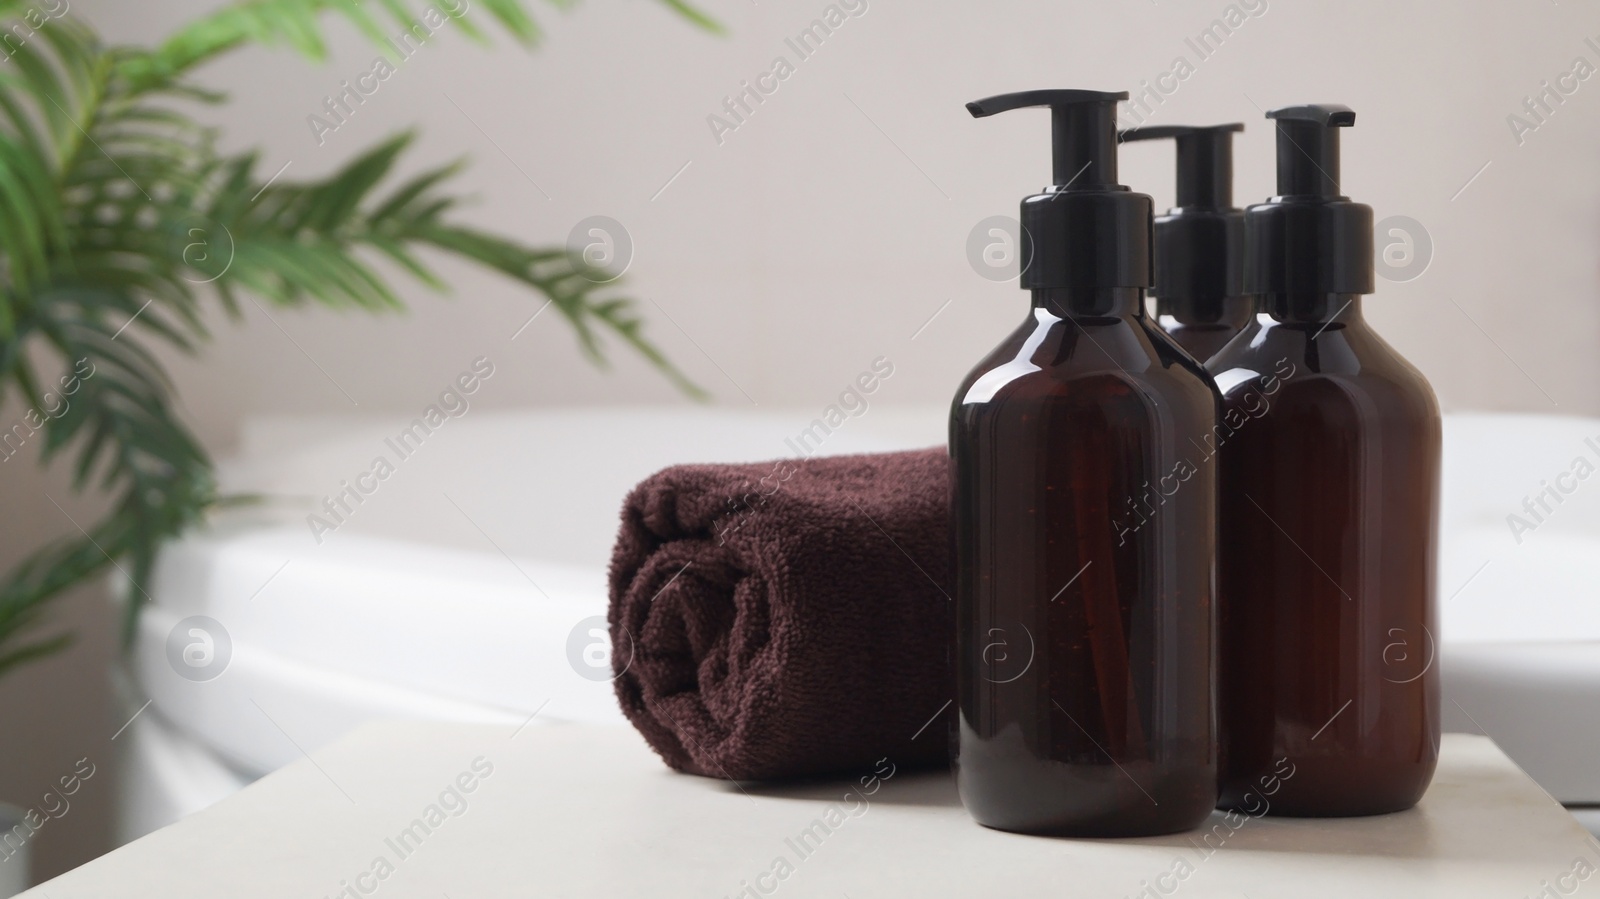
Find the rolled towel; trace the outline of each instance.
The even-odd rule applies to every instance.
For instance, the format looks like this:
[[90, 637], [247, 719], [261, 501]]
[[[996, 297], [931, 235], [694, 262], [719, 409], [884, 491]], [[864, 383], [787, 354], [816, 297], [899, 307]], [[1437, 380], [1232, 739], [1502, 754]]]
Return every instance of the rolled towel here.
[[886, 757], [899, 767], [947, 765], [949, 715], [953, 714], [953, 603], [950, 597], [948, 456], [943, 449], [736, 465], [691, 465], [668, 468], [641, 482], [626, 499], [610, 574], [610, 625], [617, 696], [626, 715], [669, 766], [680, 771], [733, 780], [756, 780], [859, 771]]

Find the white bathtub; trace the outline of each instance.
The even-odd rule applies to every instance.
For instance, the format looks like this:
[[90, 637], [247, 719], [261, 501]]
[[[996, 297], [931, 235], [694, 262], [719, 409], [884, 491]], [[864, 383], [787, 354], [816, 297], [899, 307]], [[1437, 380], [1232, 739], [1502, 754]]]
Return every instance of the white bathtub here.
[[[688, 408], [594, 408], [505, 414], [474, 411], [445, 423], [403, 460], [392, 442], [407, 420], [287, 419], [252, 422], [236, 457], [222, 466], [225, 487], [274, 497], [262, 507], [232, 514], [164, 552], [148, 590], [153, 599], [121, 683], [129, 714], [151, 701], [119, 740], [125, 772], [119, 836], [128, 840], [215, 801], [260, 775], [321, 747], [364, 719], [385, 716], [512, 722], [620, 722], [595, 626], [605, 610], [605, 572], [621, 499], [636, 481], [666, 464], [691, 461], [754, 461], [795, 455], [791, 444], [821, 410], [767, 411]], [[1600, 608], [1593, 598], [1600, 562], [1600, 475], [1580, 481], [1519, 543], [1505, 519], [1582, 455], [1600, 466], [1600, 421], [1551, 417], [1447, 416], [1440, 650], [1447, 730], [1487, 731], [1558, 798], [1572, 804], [1600, 803], [1600, 768], [1591, 759], [1600, 723]], [[944, 407], [876, 408], [843, 424], [819, 449], [827, 454], [912, 448], [944, 442]], [[204, 682], [182, 677], [169, 655], [169, 637], [191, 615], [218, 621], [233, 645], [224, 675]], [[324, 499], [358, 480], [373, 491], [347, 514], [307, 523]], [[380, 456], [393, 467], [378, 478]]]

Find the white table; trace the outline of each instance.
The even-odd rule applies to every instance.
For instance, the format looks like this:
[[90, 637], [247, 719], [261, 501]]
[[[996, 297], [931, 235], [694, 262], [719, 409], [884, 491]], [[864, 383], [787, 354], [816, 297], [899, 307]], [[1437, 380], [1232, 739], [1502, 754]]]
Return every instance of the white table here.
[[[846, 780], [783, 788], [740, 786], [670, 773], [630, 729], [595, 726], [530, 726], [523, 729], [385, 722], [365, 727], [336, 744], [267, 777], [233, 797], [32, 890], [26, 896], [55, 899], [364, 897], [477, 899], [481, 897], [724, 897], [811, 896], [857, 899], [910, 896], [1233, 897], [1525, 897], [1555, 886], [1558, 896], [1575, 890], [1583, 873], [1600, 871], [1600, 846], [1486, 738], [1447, 734], [1434, 786], [1417, 809], [1367, 820], [1250, 819], [1208, 857], [1195, 850], [1198, 834], [1120, 841], [1067, 840], [1010, 835], [981, 828], [965, 816], [948, 775], [897, 772], [868, 797], [846, 799]], [[430, 831], [400, 838], [433, 805], [439, 806]], [[833, 806], [835, 826], [800, 839]]]

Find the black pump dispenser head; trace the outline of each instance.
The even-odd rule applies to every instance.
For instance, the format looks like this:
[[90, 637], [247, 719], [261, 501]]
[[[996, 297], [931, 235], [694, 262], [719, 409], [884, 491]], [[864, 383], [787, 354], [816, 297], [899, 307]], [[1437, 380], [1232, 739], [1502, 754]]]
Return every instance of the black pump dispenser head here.
[[1373, 218], [1371, 207], [1353, 202], [1341, 193], [1339, 128], [1354, 126], [1355, 112], [1341, 105], [1304, 105], [1275, 109], [1265, 114], [1277, 123], [1277, 186], [1279, 195], [1246, 210], [1246, 227], [1251, 258], [1245, 270], [1245, 293], [1308, 296], [1332, 294], [1368, 294], [1374, 291]]
[[1242, 122], [1213, 126], [1156, 126], [1123, 131], [1119, 136], [1119, 141], [1124, 142], [1172, 138], [1175, 142], [1177, 165], [1177, 208], [1231, 208], [1233, 175], [1232, 134], [1244, 131]]
[[1053, 184], [1042, 193], [1025, 198], [1021, 204], [1022, 257], [1027, 263], [1020, 280], [1024, 289], [1148, 287], [1151, 282], [1150, 247], [1151, 199], [1117, 183], [1117, 157], [1116, 104], [1129, 94], [1078, 90], [1036, 90], [995, 96], [967, 104], [968, 111], [977, 118], [1026, 107], [1046, 107], [1052, 110]]
[[1266, 117], [1277, 121], [1277, 194], [1284, 196], [1313, 196], [1325, 198], [1340, 198], [1339, 175], [1340, 164], [1338, 128], [1354, 126], [1356, 114], [1347, 107], [1336, 105], [1305, 105], [1276, 109], [1266, 113]]
[[1152, 290], [1162, 314], [1172, 314], [1185, 323], [1216, 322], [1224, 315], [1223, 300], [1243, 294], [1244, 214], [1232, 201], [1232, 135], [1245, 127], [1240, 122], [1206, 127], [1162, 126], [1128, 130], [1119, 135], [1122, 142], [1172, 138], [1176, 142], [1176, 207], [1154, 220], [1155, 283]]
[[965, 108], [976, 118], [1027, 107], [1049, 107], [1052, 112], [1053, 168], [1055, 186], [1081, 185], [1080, 189], [1117, 184], [1115, 112], [1115, 103], [1128, 98], [1127, 92], [1112, 93], [1082, 90], [1035, 90], [1000, 95], [969, 103]]

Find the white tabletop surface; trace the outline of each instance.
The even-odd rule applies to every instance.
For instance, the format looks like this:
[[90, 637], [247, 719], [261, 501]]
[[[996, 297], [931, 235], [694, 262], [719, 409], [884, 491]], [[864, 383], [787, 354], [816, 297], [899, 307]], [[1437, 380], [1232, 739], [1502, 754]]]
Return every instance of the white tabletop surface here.
[[[1600, 869], [1600, 846], [1485, 737], [1446, 735], [1437, 777], [1420, 806], [1406, 813], [1365, 819], [1249, 819], [1209, 855], [1195, 848], [1201, 833], [1122, 841], [1089, 841], [1017, 836], [983, 829], [965, 816], [948, 774], [896, 772], [865, 796], [850, 792], [851, 780], [760, 788], [672, 774], [628, 728], [577, 725], [513, 728], [412, 723], [372, 724], [205, 810], [23, 894], [40, 899], [367, 897], [707, 897], [797, 897], [1003, 896], [1138, 897], [1525, 897], [1553, 888], [1565, 896]], [[401, 847], [399, 836], [432, 811], [435, 825]], [[832, 820], [831, 826], [800, 849], [800, 837], [814, 822]]]

